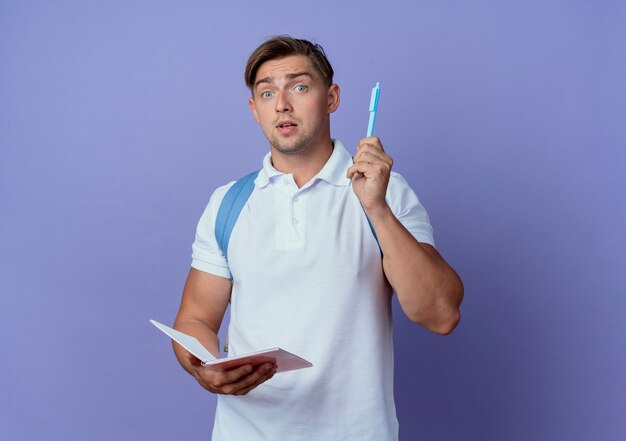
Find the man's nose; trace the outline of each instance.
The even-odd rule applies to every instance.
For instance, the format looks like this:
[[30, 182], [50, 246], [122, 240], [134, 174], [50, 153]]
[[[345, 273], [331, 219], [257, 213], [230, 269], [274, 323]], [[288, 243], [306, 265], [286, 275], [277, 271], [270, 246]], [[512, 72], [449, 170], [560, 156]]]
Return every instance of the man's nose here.
[[292, 109], [291, 105], [285, 92], [280, 92], [277, 97], [276, 102], [276, 112], [279, 113], [290, 112]]

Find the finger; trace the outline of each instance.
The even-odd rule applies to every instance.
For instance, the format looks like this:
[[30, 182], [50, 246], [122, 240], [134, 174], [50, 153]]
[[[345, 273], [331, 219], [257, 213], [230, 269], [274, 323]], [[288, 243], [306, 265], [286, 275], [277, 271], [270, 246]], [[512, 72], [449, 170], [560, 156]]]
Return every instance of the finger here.
[[246, 364], [233, 369], [227, 371], [223, 371], [222, 384], [230, 384], [238, 381], [253, 372], [254, 368], [251, 364]]
[[350, 167], [348, 168], [346, 176], [349, 179], [354, 179], [363, 178], [364, 174], [358, 169], [363, 166], [364, 163], [360, 162], [362, 163], [356, 163]]
[[389, 169], [387, 165], [383, 163], [369, 163], [360, 161], [362, 162], [355, 162], [352, 166], [348, 168], [347, 175], [348, 179], [353, 179], [354, 176], [359, 177], [358, 174], [360, 174], [367, 178], [375, 179], [389, 173]]
[[356, 154], [354, 158], [354, 162], [360, 162], [373, 163], [380, 162], [385, 164], [390, 167], [392, 166], [393, 162], [391, 158], [383, 153], [377, 151], [361, 150]]
[[252, 372], [253, 368], [250, 364], [246, 364], [227, 371], [220, 370], [210, 367], [206, 367], [197, 370], [201, 382], [212, 391], [215, 392], [220, 393], [220, 389], [224, 386], [235, 382]]
[[245, 395], [260, 385], [264, 383], [270, 379], [274, 376], [277, 370], [277, 366], [274, 366], [264, 375], [260, 377], [252, 384], [237, 391], [236, 395]]
[[368, 172], [371, 176], [371, 172], [373, 169], [373, 165], [362, 161], [354, 163], [351, 167], [348, 168], [347, 173], [347, 177], [350, 179], [359, 178], [363, 178], [367, 177]]
[[357, 151], [366, 150], [375, 151], [380, 153], [384, 155], [388, 155], [387, 154], [384, 150], [381, 145], [377, 144], [367, 143], [361, 143], [357, 145]]
[[275, 373], [274, 368], [270, 368], [268, 372], [261, 376], [255, 381], [253, 383], [241, 388], [234, 393], [236, 395], [245, 395], [267, 381], [272, 378]]
[[235, 382], [227, 384], [222, 387], [222, 392], [226, 394], [232, 394], [237, 395], [239, 391], [246, 389], [254, 385], [261, 379], [271, 372], [273, 366], [269, 363], [264, 363], [253, 370], [250, 374]]
[[353, 181], [353, 182], [359, 179], [362, 179], [366, 177], [361, 173], [357, 171], [355, 172], [348, 172], [347, 174], [347, 178]]
[[274, 374], [273, 373], [267, 377], [265, 377], [260, 381], [249, 387], [241, 390], [236, 393], [237, 396], [247, 395], [247, 394], [272, 378]]
[[382, 144], [380, 140], [377, 136], [373, 136], [369, 137], [366, 137], [361, 139], [358, 143], [357, 148], [359, 148], [366, 145], [370, 145], [382, 151], [384, 151], [384, 149]]
[[389, 169], [393, 167], [393, 159], [388, 155], [382, 151], [374, 148], [368, 145], [358, 150], [355, 154], [353, 158], [353, 162], [365, 161], [368, 162], [382, 162], [388, 165]]

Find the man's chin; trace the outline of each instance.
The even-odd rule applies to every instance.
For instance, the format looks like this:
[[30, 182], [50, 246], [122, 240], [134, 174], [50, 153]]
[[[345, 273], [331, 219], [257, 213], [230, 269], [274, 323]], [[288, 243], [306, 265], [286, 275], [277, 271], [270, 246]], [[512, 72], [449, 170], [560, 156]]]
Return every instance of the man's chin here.
[[272, 147], [281, 153], [288, 154], [295, 154], [300, 153], [308, 149], [308, 142], [301, 140], [295, 140], [291, 141], [274, 139], [271, 143]]

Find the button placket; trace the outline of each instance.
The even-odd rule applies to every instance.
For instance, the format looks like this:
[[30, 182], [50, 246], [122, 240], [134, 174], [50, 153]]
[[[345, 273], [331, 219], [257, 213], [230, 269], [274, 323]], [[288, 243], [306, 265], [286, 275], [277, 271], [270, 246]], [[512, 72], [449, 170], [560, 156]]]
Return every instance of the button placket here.
[[275, 181], [277, 192], [275, 206], [276, 217], [278, 221], [275, 226], [275, 242], [278, 249], [286, 250], [299, 248], [304, 246], [303, 236], [300, 230], [303, 226], [303, 220], [297, 208], [299, 204], [294, 204], [294, 199], [299, 197], [299, 190], [297, 186], [290, 175], [284, 175]]
[[301, 194], [295, 194], [292, 200], [292, 211], [293, 215], [292, 219], [292, 223], [295, 229], [300, 236], [302, 234], [303, 224], [303, 210], [304, 202], [302, 198]]

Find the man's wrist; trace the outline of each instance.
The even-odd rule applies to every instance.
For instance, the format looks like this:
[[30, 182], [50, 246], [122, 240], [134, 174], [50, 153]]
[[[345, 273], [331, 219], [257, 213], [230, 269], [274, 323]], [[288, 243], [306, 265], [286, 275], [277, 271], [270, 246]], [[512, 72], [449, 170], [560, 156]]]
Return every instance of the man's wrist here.
[[374, 227], [379, 223], [383, 223], [390, 220], [390, 219], [395, 217], [389, 206], [385, 203], [384, 205], [376, 208], [364, 209], [370, 221]]

